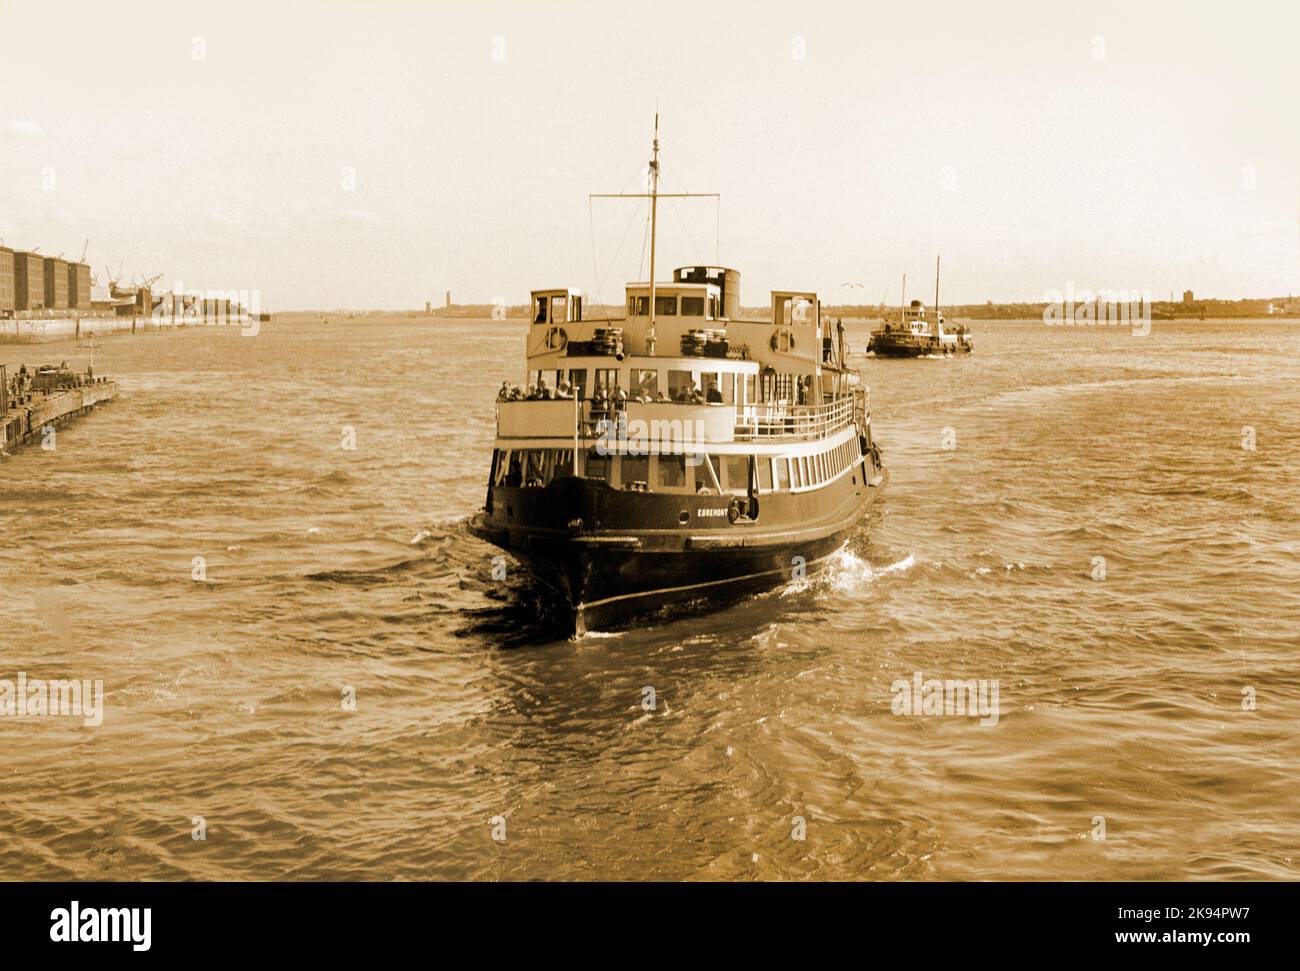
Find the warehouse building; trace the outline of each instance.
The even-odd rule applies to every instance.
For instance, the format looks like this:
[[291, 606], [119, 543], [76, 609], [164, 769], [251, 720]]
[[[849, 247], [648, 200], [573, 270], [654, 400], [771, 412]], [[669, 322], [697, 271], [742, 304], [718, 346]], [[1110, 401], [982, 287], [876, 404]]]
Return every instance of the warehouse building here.
[[11, 316], [15, 309], [15, 285], [14, 276], [15, 268], [14, 251], [6, 247], [0, 246], [0, 317]]
[[46, 309], [59, 310], [65, 310], [69, 308], [68, 275], [68, 262], [55, 257], [49, 257], [44, 259], [44, 301]]
[[14, 275], [15, 285], [15, 309], [20, 311], [29, 310], [39, 310], [45, 308], [45, 262], [43, 257], [35, 253], [14, 251], [15, 269]]
[[89, 265], [78, 262], [68, 264], [67, 280], [69, 309], [87, 312], [91, 310], [91, 273]]

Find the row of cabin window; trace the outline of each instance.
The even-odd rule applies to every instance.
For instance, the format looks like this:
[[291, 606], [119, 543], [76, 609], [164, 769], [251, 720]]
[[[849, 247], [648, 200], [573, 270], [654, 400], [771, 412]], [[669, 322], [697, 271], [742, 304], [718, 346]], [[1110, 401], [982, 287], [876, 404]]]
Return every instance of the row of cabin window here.
[[[669, 399], [676, 401], [684, 400], [696, 386], [706, 394], [711, 380], [715, 382], [721, 393], [723, 403], [733, 404], [740, 400], [746, 403], [794, 401], [798, 391], [797, 376], [789, 373], [774, 373], [761, 378], [756, 374], [671, 369], [665, 372], [668, 383], [662, 389]], [[593, 398], [596, 388], [604, 387], [608, 394], [621, 386], [620, 370], [616, 368], [576, 369], [567, 370], [567, 378], [579, 399]], [[654, 399], [661, 389], [658, 369], [631, 368], [628, 375], [630, 386], [627, 390], [630, 397], [635, 398], [643, 393]], [[536, 385], [544, 378], [552, 389], [558, 387], [560, 378], [566, 371], [558, 370], [552, 371], [538, 371], [530, 373], [530, 384]], [[738, 399], [737, 391], [743, 393], [743, 399]]]
[[[702, 316], [710, 320], [719, 318], [720, 300], [718, 295], [708, 294], [706, 315], [706, 297], [700, 296], [655, 295], [656, 316], [677, 316], [680, 298], [680, 316]], [[777, 320], [785, 326], [810, 322], [815, 315], [813, 304], [804, 297], [788, 297], [782, 300], [777, 312]], [[563, 322], [569, 319], [566, 296], [543, 297], [536, 297], [533, 317], [534, 323]], [[628, 298], [628, 312], [630, 316], [649, 316], [649, 296], [634, 296]], [[582, 320], [582, 297], [574, 294], [572, 320]]]
[[[657, 317], [678, 315], [679, 303], [680, 298], [680, 315], [685, 317], [694, 316], [712, 320], [718, 318], [720, 306], [719, 297], [715, 295], [708, 295], [706, 312], [706, 298], [702, 296], [679, 296], [673, 295], [665, 296], [655, 295], [655, 312]], [[628, 316], [649, 316], [649, 296], [633, 296], [628, 298]]]
[[[558, 296], [546, 297], [536, 297], [533, 318], [535, 324], [544, 324], [549, 322], [562, 323], [566, 322], [571, 318], [568, 312], [566, 296]], [[571, 320], [576, 321], [582, 321], [582, 297], [574, 294]]]
[[[746, 494], [750, 490], [751, 460], [756, 487], [760, 494], [821, 485], [850, 467], [858, 458], [855, 440], [850, 440], [830, 451], [797, 457], [733, 455], [704, 455], [693, 465], [682, 455], [606, 455], [593, 448], [583, 454], [583, 474], [585, 478], [604, 481], [615, 487], [640, 491], [696, 493], [701, 491]], [[556, 478], [573, 475], [573, 450], [566, 449], [500, 450], [494, 481], [495, 486], [544, 487]]]

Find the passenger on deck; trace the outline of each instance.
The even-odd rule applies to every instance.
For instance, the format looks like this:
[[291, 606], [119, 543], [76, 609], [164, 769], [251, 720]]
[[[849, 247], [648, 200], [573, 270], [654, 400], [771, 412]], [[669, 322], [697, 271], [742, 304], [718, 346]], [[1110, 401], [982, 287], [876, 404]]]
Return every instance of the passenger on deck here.
[[723, 403], [723, 398], [720, 390], [718, 389], [716, 380], [710, 379], [708, 383], [708, 390], [706, 399], [708, 403]]
[[553, 394], [547, 385], [544, 378], [539, 378], [537, 389], [537, 395], [538, 399], [548, 399], [553, 398]]
[[567, 379], [562, 376], [558, 385], [556, 397], [563, 399], [569, 399], [573, 397], [572, 388]]
[[657, 392], [655, 399], [656, 403], [667, 403], [672, 400], [661, 390]]
[[689, 394], [688, 402], [694, 404], [704, 403], [705, 399], [698, 386], [699, 385], [694, 385]]
[[621, 409], [625, 408], [628, 400], [628, 393], [621, 387], [616, 387], [612, 396], [615, 407]]
[[497, 396], [497, 401], [504, 401], [510, 399], [511, 391], [508, 381], [503, 381], [503, 382]]

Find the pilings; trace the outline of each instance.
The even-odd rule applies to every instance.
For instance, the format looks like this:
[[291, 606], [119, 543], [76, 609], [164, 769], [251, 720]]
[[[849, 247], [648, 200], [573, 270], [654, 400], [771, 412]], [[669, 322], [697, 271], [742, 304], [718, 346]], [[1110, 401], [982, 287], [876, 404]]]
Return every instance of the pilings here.
[[92, 409], [99, 404], [113, 399], [117, 393], [117, 383], [107, 380], [100, 380], [91, 384], [44, 394], [34, 394], [26, 404], [16, 404], [11, 400], [8, 412], [0, 416], [0, 452], [11, 451], [40, 437], [44, 428], [57, 426]]

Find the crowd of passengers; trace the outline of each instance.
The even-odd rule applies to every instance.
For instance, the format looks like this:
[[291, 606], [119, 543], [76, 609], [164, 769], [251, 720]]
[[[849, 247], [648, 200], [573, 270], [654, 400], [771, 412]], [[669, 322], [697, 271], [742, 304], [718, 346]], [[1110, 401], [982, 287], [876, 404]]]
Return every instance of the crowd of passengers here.
[[[591, 400], [593, 410], [601, 410], [612, 406], [619, 409], [630, 400], [641, 403], [685, 403], [690, 404], [723, 403], [723, 398], [715, 379], [709, 379], [707, 392], [701, 392], [698, 384], [688, 389], [683, 389], [670, 397], [661, 390], [652, 397], [644, 388], [630, 395], [624, 388], [616, 387], [610, 392], [602, 383], [598, 383]], [[544, 378], [524, 388], [504, 381], [497, 395], [497, 401], [540, 400], [572, 400], [576, 393], [574, 388], [563, 376], [555, 389], [549, 387]]]

